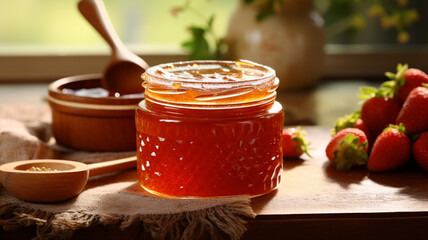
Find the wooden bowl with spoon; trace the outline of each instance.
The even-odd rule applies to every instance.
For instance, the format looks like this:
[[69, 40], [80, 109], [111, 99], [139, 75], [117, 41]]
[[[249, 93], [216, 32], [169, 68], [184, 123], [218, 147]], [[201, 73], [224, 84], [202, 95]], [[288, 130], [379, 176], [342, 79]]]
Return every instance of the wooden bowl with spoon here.
[[[49, 103], [52, 109], [52, 125], [53, 133], [58, 143], [70, 147], [77, 149], [95, 151], [119, 151], [134, 150], [136, 146], [134, 113], [137, 104], [143, 99], [141, 81], [141, 75], [148, 67], [147, 63], [127, 49], [118, 36], [109, 18], [102, 0], [80, 0], [77, 7], [81, 13], [106, 41], [110, 45], [112, 52], [110, 60], [102, 74], [77, 76], [60, 79], [49, 86]], [[104, 96], [95, 96], [93, 89], [105, 90], [108, 95]], [[90, 95], [86, 94], [91, 91]]]

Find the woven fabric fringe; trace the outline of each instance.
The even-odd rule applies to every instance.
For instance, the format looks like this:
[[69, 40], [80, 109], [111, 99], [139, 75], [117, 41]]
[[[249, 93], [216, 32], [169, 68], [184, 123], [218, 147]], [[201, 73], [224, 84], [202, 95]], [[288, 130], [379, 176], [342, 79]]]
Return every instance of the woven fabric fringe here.
[[137, 224], [144, 228], [144, 230], [150, 233], [153, 239], [163, 239], [180, 240], [201, 239], [205, 237], [212, 239], [221, 239], [228, 238], [234, 240], [241, 238], [246, 230], [246, 219], [256, 217], [250, 206], [249, 200], [241, 200], [228, 205], [221, 205], [201, 210], [171, 214], [153, 215], [115, 216], [105, 216], [93, 215], [76, 212], [66, 212], [55, 214], [39, 210], [33, 210], [12, 204], [4, 204], [0, 205], [0, 224], [4, 230], [15, 230], [25, 226], [37, 226], [37, 238], [43, 240], [57, 239], [62, 240], [70, 239], [75, 230], [89, 227], [101, 224], [105, 226], [119, 224], [123, 230], [132, 225]]
[[[95, 179], [87, 185], [87, 189], [75, 199], [77, 206], [72, 203], [59, 204], [48, 208], [44, 205], [34, 205], [9, 199], [7, 194], [2, 195], [4, 190], [0, 185], [0, 225], [6, 230], [14, 230], [24, 227], [35, 226], [37, 230], [37, 239], [70, 239], [77, 230], [98, 226], [120, 226], [123, 230], [131, 226], [141, 227], [142, 232], [150, 233], [153, 239], [200, 239], [204, 238], [219, 239], [239, 239], [246, 230], [246, 219], [256, 217], [250, 205], [250, 199], [246, 197], [215, 201], [206, 200], [186, 202], [183, 209], [176, 209], [180, 205], [159, 199], [149, 198], [140, 191], [135, 173], [125, 172], [120, 177], [111, 179], [107, 178]], [[87, 164], [134, 155], [136, 152], [107, 152], [99, 153], [75, 151], [56, 145], [51, 133], [49, 108], [46, 104], [41, 107], [27, 106], [0, 106], [0, 164], [12, 161], [40, 158], [55, 158], [81, 161], [83, 158]], [[144, 206], [150, 206], [149, 212], [141, 211], [136, 212], [125, 206], [135, 199], [144, 201]], [[102, 206], [97, 205], [98, 199], [102, 195], [104, 199]], [[20, 146], [20, 151], [16, 151], [15, 146]]]

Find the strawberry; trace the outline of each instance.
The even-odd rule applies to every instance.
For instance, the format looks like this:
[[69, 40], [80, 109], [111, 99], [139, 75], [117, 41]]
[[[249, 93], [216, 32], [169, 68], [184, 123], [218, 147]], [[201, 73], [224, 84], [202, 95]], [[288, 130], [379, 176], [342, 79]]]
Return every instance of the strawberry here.
[[372, 138], [376, 138], [389, 124], [394, 124], [401, 108], [401, 104], [394, 98], [394, 94], [396, 89], [396, 81], [384, 81], [378, 89], [370, 87], [361, 88], [360, 98], [367, 99], [362, 106], [361, 111], [361, 118], [368, 129]]
[[408, 133], [418, 133], [423, 132], [428, 130], [428, 89], [425, 87], [417, 87], [411, 91], [409, 95], [404, 103], [402, 108], [398, 116], [396, 123], [403, 123]]
[[412, 68], [408, 69], [408, 66], [399, 64], [397, 67], [397, 74], [389, 73], [385, 73], [391, 80], [395, 82], [395, 96], [400, 103], [403, 104], [409, 94], [414, 88], [422, 86], [425, 82], [426, 85], [428, 82], [428, 75], [421, 70], [416, 68]]
[[361, 118], [361, 112], [359, 111], [355, 111], [355, 112], [340, 118], [336, 121], [334, 129], [332, 131], [332, 136], [333, 136], [338, 132], [346, 128], [357, 128], [363, 131], [366, 135], [366, 136], [370, 144], [371, 135], [370, 137], [370, 132], [364, 122]]
[[393, 98], [387, 97], [378, 96], [374, 96], [366, 101], [363, 105], [361, 109], [361, 118], [370, 132], [370, 135], [374, 138], [378, 135], [390, 124], [394, 124], [401, 108], [401, 106], [397, 100]]
[[368, 152], [368, 143], [367, 138], [365, 134], [362, 130], [355, 128], [347, 128], [340, 131], [333, 136], [326, 148], [326, 154], [331, 163], [335, 164], [337, 170], [347, 170], [354, 166], [365, 165], [367, 161], [368, 157], [367, 150]]
[[428, 171], [428, 131], [424, 131], [413, 144], [413, 155], [419, 165], [423, 168]]
[[283, 137], [283, 157], [286, 158], [298, 158], [304, 153], [310, 157], [311, 157], [309, 153], [308, 152], [308, 146], [310, 143], [306, 140], [305, 136], [306, 132], [299, 129], [301, 128], [299, 127], [295, 128], [289, 128], [283, 129], [282, 135]]
[[404, 134], [405, 129], [404, 125], [400, 124], [399, 126], [395, 125], [391, 125], [387, 128], [377, 137], [375, 141], [368, 161], [367, 166], [370, 171], [375, 171], [377, 172], [394, 170], [400, 167], [408, 162], [411, 156], [411, 142], [409, 138]]

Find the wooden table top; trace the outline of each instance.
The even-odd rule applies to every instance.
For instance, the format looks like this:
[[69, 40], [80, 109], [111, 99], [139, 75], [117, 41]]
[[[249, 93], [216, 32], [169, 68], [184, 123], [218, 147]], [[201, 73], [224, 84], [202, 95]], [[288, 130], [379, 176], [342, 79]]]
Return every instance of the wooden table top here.
[[372, 173], [364, 169], [359, 169], [347, 171], [338, 171], [329, 163], [324, 151], [330, 137], [330, 129], [325, 127], [304, 127], [312, 148], [310, 152], [313, 158], [306, 157], [284, 161], [283, 179], [279, 189], [267, 195], [252, 199], [253, 210], [257, 213], [257, 218], [249, 222], [249, 229], [243, 239], [314, 239], [372, 239], [376, 236], [385, 239], [428, 239], [428, 173], [414, 165], [397, 171], [385, 173]]
[[[388, 173], [371, 173], [364, 169], [345, 171], [336, 171], [333, 166], [329, 164], [324, 152], [325, 147], [330, 139], [330, 129], [326, 127], [306, 127], [307, 136], [312, 148], [310, 152], [313, 158], [306, 157], [284, 161], [283, 179], [279, 188], [270, 194], [252, 199], [252, 206], [257, 215], [255, 219], [249, 219], [247, 231], [242, 239], [377, 239], [428, 239], [428, 173], [415, 166]], [[118, 228], [105, 228], [99, 226], [86, 229], [76, 232], [73, 239], [90, 239], [94, 237], [106, 236], [110, 239], [127, 237], [131, 239], [150, 238], [148, 234], [135, 227], [122, 231]], [[16, 236], [33, 236], [35, 228], [30, 227], [25, 230], [8, 232], [0, 231], [0, 236], [6, 239], [16, 239]]]
[[[389, 173], [371, 173], [364, 169], [360, 169], [343, 172], [337, 171], [328, 162], [324, 150], [330, 138], [330, 127], [304, 127], [312, 148], [310, 152], [313, 158], [304, 157], [301, 159], [285, 160], [284, 165], [283, 179], [279, 189], [267, 195], [252, 199], [252, 206], [258, 216], [248, 221], [248, 230], [242, 239], [428, 239], [428, 174], [416, 166]], [[339, 116], [352, 111], [355, 106], [358, 88], [363, 82], [324, 83], [315, 91], [303, 94], [283, 94], [278, 96], [279, 100], [291, 114], [295, 113], [296, 119], [309, 119], [316, 124], [329, 125]], [[35, 86], [1, 86], [0, 91], [0, 105], [18, 103], [26, 104], [35, 103], [40, 104], [46, 89], [45, 84]], [[109, 236], [125, 236], [121, 229], [107, 229], [101, 227], [75, 235], [78, 240], [84, 235], [90, 239], [96, 233], [104, 233]], [[145, 235], [137, 229], [130, 229], [128, 236]], [[304, 114], [298, 114], [293, 110], [304, 109]], [[343, 100], [336, 102], [337, 97]], [[17, 232], [10, 234], [14, 237]]]

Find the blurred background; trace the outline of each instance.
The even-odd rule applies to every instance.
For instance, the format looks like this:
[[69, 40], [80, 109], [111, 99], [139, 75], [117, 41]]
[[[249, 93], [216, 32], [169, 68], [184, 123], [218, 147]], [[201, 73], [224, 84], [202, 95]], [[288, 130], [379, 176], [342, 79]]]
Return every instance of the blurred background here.
[[[407, 63], [411, 66], [428, 71], [428, 1], [419, 0], [194, 0], [103, 0], [110, 18], [119, 36], [129, 49], [143, 57], [150, 65], [196, 58], [244, 58], [275, 67], [285, 93], [277, 97], [287, 108], [287, 124], [310, 124], [331, 125], [336, 118], [358, 107], [358, 88], [363, 85], [377, 86], [381, 82], [386, 80], [384, 75], [386, 71], [394, 72], [397, 63]], [[77, 8], [78, 0], [59, 1], [55, 0], [0, 0], [0, 90], [0, 100], [6, 103], [19, 100], [26, 103], [35, 101], [29, 100], [45, 92], [47, 83], [63, 77], [89, 73], [100, 73], [108, 61], [110, 50], [107, 44], [80, 14]]]
[[[324, 50], [326, 56], [323, 62], [322, 77], [326, 78], [362, 76], [379, 77], [386, 70], [391, 71], [398, 61], [404, 61], [421, 68], [428, 64], [423, 61], [427, 54], [428, 33], [426, 29], [428, 24], [428, 1], [418, 0], [270, 0], [174, 0], [158, 0], [154, 1], [132, 0], [105, 0], [104, 2], [112, 22], [120, 37], [131, 50], [141, 55], [152, 65], [163, 62], [185, 59], [193, 56], [191, 51], [202, 51], [194, 46], [201, 41], [191, 27], [203, 28], [208, 51], [215, 52], [216, 40], [224, 44], [231, 18], [242, 5], [251, 5], [258, 22], [267, 22], [280, 15], [284, 5], [290, 2], [308, 3], [314, 6], [310, 14], [318, 14], [325, 40]], [[77, 11], [77, 0], [60, 1], [54, 0], [18, 0], [12, 1], [0, 0], [0, 81], [48, 81], [63, 76], [98, 71], [104, 64], [110, 52], [107, 44]], [[299, 11], [289, 10], [285, 15], [291, 15]], [[211, 20], [211, 26], [207, 30], [207, 22]], [[228, 50], [223, 49], [218, 50], [222, 54]], [[216, 39], [209, 38], [214, 34]], [[228, 58], [225, 54], [220, 58]]]
[[[56, 47], [65, 49], [91, 47], [102, 48], [106, 47], [104, 42], [81, 16], [77, 9], [77, 0], [60, 1], [52, 0], [21, 0], [11, 1], [1, 0], [0, 5], [0, 44], [2, 48], [31, 46], [36, 48], [41, 47]], [[195, 12], [190, 11], [174, 16], [171, 12], [173, 8], [181, 6], [190, 1], [183, 0], [174, 1], [168, 0], [145, 1], [139, 0], [103, 0], [106, 6], [111, 19], [118, 33], [126, 44], [163, 45], [178, 45], [189, 37], [186, 29], [189, 25], [201, 22], [201, 14], [206, 18], [215, 14], [214, 30], [220, 36], [225, 34], [231, 14], [237, 6], [239, 1], [221, 0], [205, 0], [191, 1], [191, 7]], [[379, 1], [323, 0], [315, 1], [316, 9], [322, 16], [329, 34], [328, 39], [329, 43], [370, 44], [397, 44], [397, 33], [394, 27], [387, 29], [382, 29], [382, 20], [377, 17], [370, 17], [367, 10]], [[411, 37], [406, 43], [412, 45], [422, 45], [428, 43], [428, 32], [426, 28], [428, 21], [428, 2], [421, 0], [407, 0], [405, 4], [407, 9], [417, 9], [418, 19], [406, 29]], [[384, 2], [393, 2], [396, 0], [388, 0]]]
[[[2, 49], [14, 47], [49, 48], [55, 48], [59, 50], [94, 48], [98, 50], [108, 50], [106, 43], [81, 15], [77, 8], [77, 0], [58, 1], [54, 0], [20, 0], [12, 1], [0, 0], [0, 44]], [[153, 1], [131, 0], [105, 0], [104, 2], [112, 22], [121, 39], [128, 45], [150, 45], [147, 47], [168, 46], [177, 46], [188, 37], [187, 27], [190, 23], [201, 21], [200, 17], [194, 14], [185, 14], [175, 17], [171, 14], [171, 9], [176, 6], [185, 2], [183, 1], [159, 0]], [[226, 0], [199, 1], [192, 2], [192, 6], [207, 15], [216, 14], [215, 31], [220, 34], [224, 34], [231, 13], [236, 4], [234, 1]]]

